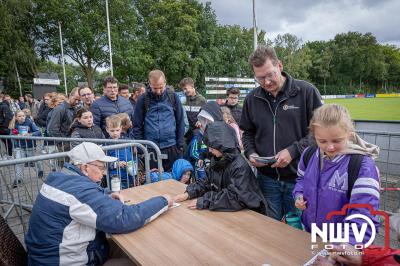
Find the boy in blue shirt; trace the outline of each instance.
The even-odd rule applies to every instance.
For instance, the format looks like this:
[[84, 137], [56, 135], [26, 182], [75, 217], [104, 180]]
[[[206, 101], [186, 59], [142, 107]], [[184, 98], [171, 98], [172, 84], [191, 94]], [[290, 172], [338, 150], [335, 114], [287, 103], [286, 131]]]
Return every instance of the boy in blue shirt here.
[[[134, 184], [133, 178], [136, 174], [136, 165], [134, 161], [133, 162], [132, 149], [130, 148], [124, 148], [116, 150], [111, 150], [107, 151], [107, 155], [113, 157], [117, 157], [118, 161], [114, 163], [109, 165], [109, 177], [111, 178], [116, 175], [120, 178], [121, 182], [121, 189], [132, 187]], [[106, 118], [106, 130], [109, 135], [111, 139], [119, 139], [123, 138], [121, 134], [122, 133], [121, 118], [117, 115], [113, 115]]]

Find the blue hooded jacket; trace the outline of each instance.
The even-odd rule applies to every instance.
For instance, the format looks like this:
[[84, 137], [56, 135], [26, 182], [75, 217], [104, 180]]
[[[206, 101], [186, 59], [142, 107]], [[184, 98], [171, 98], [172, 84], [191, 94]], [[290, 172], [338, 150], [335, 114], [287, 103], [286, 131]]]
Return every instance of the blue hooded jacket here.
[[[143, 139], [155, 142], [160, 149], [176, 146], [179, 148], [183, 148], [185, 127], [184, 122], [184, 113], [182, 105], [179, 100], [177, 95], [174, 92], [175, 102], [175, 106], [173, 107], [171, 102], [168, 97], [167, 89], [165, 89], [162, 95], [158, 96], [152, 93], [151, 89], [149, 88], [144, 95], [141, 95], [138, 100], [135, 109], [135, 116], [133, 130], [134, 138], [139, 140]], [[145, 97], [149, 97], [149, 103], [148, 110], [145, 110]]]
[[172, 175], [175, 180], [180, 181], [183, 174], [187, 171], [193, 171], [193, 166], [187, 160], [181, 159], [179, 159], [174, 162], [172, 171]]
[[[193, 166], [187, 160], [181, 159], [179, 159], [174, 162], [172, 171], [172, 175], [168, 172], [164, 172], [163, 175], [163, 180], [172, 179], [176, 179], [174, 180], [180, 181], [183, 174], [187, 171], [193, 171]], [[157, 182], [160, 181], [158, 172], [152, 172], [150, 175], [151, 179], [151, 183]]]

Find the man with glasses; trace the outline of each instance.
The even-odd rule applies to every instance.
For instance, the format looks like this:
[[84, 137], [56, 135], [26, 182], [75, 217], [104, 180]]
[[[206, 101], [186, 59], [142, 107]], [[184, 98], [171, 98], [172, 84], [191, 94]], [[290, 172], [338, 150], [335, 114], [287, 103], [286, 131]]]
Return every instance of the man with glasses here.
[[31, 213], [28, 232], [25, 238], [28, 256], [29, 265], [129, 265], [133, 264], [123, 252], [119, 249], [115, 243], [107, 239], [105, 234], [117, 234], [131, 232], [138, 229], [156, 218], [172, 205], [172, 199], [170, 195], [158, 196], [134, 205], [125, 205], [122, 196], [117, 193], [111, 193], [108, 189], [100, 187], [100, 183], [106, 168], [106, 163], [113, 162], [118, 158], [106, 156], [99, 146], [93, 143], [84, 142], [71, 150], [68, 155], [72, 164], [66, 163], [61, 171], [50, 173], [42, 186]]
[[225, 104], [230, 110], [232, 115], [237, 123], [240, 124], [240, 122], [242, 111], [242, 106], [239, 105], [240, 90], [237, 88], [236, 88], [233, 87], [228, 89], [226, 94], [227, 96]]
[[117, 114], [122, 113], [127, 113], [133, 122], [133, 110], [132, 106], [129, 101], [125, 98], [118, 95], [118, 80], [114, 77], [111, 76], [104, 79], [103, 86], [104, 95], [98, 100], [94, 101], [90, 109], [93, 115], [93, 119], [94, 123], [101, 128], [105, 136], [107, 137], [109, 136], [106, 130], [106, 125], [105, 121], [107, 117]]
[[94, 94], [92, 89], [88, 87], [80, 87], [79, 89], [79, 93], [82, 104], [82, 107], [88, 108], [89, 110], [94, 101]]
[[[170, 89], [166, 87], [166, 79], [164, 73], [159, 70], [154, 70], [149, 73], [149, 87], [143, 95], [139, 97], [135, 109], [135, 117], [133, 131], [135, 139], [143, 139], [152, 141], [157, 144], [163, 154], [168, 156], [166, 160], [163, 160], [163, 165], [164, 171], [171, 171], [173, 163], [182, 156], [184, 140], [184, 119], [183, 108], [178, 96]], [[150, 167], [158, 167], [152, 159]]]
[[[261, 85], [247, 95], [244, 101], [240, 127], [243, 131], [243, 142], [246, 155], [253, 166], [257, 167], [259, 185], [268, 203], [267, 215], [280, 221], [284, 215], [295, 210], [294, 201], [291, 194], [297, 178], [297, 166], [302, 152], [309, 145], [308, 132], [308, 126], [314, 110], [322, 105], [321, 97], [317, 89], [311, 84], [305, 81], [292, 78], [288, 73], [284, 72], [282, 62], [278, 59], [273, 47], [260, 46], [249, 56], [249, 62], [253, 69], [256, 81]], [[256, 160], [256, 156], [269, 157], [274, 157], [276, 161], [269, 164], [262, 163]]]

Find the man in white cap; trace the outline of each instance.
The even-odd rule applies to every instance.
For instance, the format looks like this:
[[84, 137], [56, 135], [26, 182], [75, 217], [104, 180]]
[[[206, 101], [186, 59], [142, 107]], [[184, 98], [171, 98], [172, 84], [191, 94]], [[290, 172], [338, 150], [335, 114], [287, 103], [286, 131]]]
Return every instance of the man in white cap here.
[[170, 195], [158, 196], [138, 204], [129, 206], [122, 203], [119, 194], [110, 194], [110, 190], [99, 187], [99, 183], [106, 169], [106, 162], [114, 162], [118, 158], [106, 156], [102, 149], [98, 145], [87, 142], [83, 142], [68, 153], [72, 164], [66, 163], [61, 171], [50, 173], [42, 187], [32, 210], [29, 226], [29, 230], [25, 238], [28, 255], [29, 265], [132, 265], [128, 258], [110, 258], [109, 254], [116, 253], [109, 245], [115, 243], [108, 243], [104, 233], [126, 233], [136, 230], [152, 220], [165, 211], [173, 204]]

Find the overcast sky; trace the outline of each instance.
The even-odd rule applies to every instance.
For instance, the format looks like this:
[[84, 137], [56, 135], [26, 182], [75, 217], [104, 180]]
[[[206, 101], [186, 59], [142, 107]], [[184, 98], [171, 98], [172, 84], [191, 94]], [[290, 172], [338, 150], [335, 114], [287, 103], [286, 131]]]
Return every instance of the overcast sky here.
[[[337, 33], [344, 33], [350, 31], [357, 31], [363, 33], [372, 32], [379, 42], [386, 43], [395, 44], [400, 47], [400, 0], [394, 0], [322, 0], [255, 0], [256, 4], [256, 12], [258, 29], [261, 29], [267, 32], [267, 38], [273, 39], [279, 34], [290, 33], [295, 35], [304, 41], [325, 40], [333, 39]], [[252, 27], [252, 0], [208, 0], [215, 11], [219, 24], [240, 25], [248, 28]], [[208, 2], [205, 0], [198, 0], [203, 3]]]

